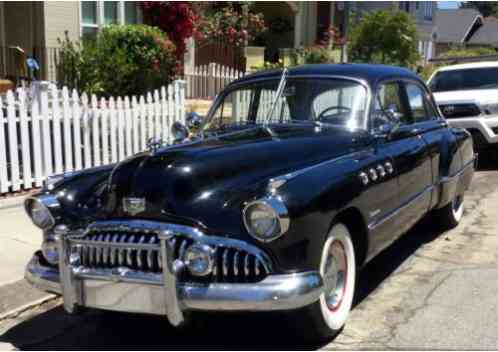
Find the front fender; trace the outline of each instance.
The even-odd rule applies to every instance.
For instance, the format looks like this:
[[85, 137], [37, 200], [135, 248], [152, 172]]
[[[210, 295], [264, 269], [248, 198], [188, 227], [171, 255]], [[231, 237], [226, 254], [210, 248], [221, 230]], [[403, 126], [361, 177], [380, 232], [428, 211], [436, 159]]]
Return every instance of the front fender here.
[[277, 265], [283, 272], [290, 272], [298, 270], [316, 270], [319, 264], [321, 249], [333, 220], [340, 211], [349, 207], [360, 197], [364, 188], [358, 178], [358, 170], [365, 166], [371, 158], [369, 152], [358, 152], [319, 164], [301, 171], [297, 176], [292, 177], [282, 186], [278, 189], [278, 193], [288, 208], [289, 214], [291, 220], [288, 232], [277, 240], [266, 244], [277, 260]]

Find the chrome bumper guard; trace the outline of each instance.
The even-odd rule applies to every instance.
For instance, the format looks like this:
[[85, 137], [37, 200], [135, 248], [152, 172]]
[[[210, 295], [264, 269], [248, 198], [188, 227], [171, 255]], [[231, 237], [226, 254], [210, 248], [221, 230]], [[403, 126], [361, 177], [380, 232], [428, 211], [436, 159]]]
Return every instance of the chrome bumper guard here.
[[[62, 265], [62, 270], [42, 265], [40, 261], [41, 252], [37, 252], [28, 264], [25, 274], [26, 280], [39, 289], [63, 295], [65, 310], [72, 313], [79, 306], [118, 311], [165, 315], [173, 326], [178, 326], [184, 321], [183, 312], [187, 310], [230, 311], [267, 311], [296, 309], [310, 304], [318, 300], [323, 290], [323, 282], [319, 273], [315, 271], [281, 275], [270, 275], [260, 282], [254, 283], [212, 283], [207, 285], [181, 282], [177, 282], [171, 263], [163, 266], [164, 274], [141, 273], [132, 270], [119, 272], [113, 269], [100, 269], [100, 270]], [[167, 252], [163, 260], [168, 261]], [[63, 253], [62, 258], [67, 254]]]

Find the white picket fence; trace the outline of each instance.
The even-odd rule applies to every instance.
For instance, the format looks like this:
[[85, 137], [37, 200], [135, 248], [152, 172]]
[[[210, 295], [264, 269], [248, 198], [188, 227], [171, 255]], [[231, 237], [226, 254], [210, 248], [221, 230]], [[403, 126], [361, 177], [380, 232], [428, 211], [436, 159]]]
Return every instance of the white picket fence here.
[[98, 100], [95, 95], [79, 94], [66, 88], [58, 90], [54, 84], [36, 82], [29, 91], [21, 88], [15, 91], [8, 91], [4, 97], [0, 97], [0, 194], [39, 187], [51, 175], [94, 167], [117, 162], [145, 149], [150, 138], [161, 139], [166, 142], [171, 142], [170, 128], [175, 121], [184, 121], [185, 113], [185, 81], [176, 81], [168, 86], [139, 97], [121, 97]]
[[245, 75], [245, 73], [232, 68], [215, 63], [211, 63], [207, 65], [195, 66], [194, 72], [185, 74], [185, 79], [187, 87], [186, 90], [186, 96], [190, 99], [212, 99], [227, 85], [231, 82]]

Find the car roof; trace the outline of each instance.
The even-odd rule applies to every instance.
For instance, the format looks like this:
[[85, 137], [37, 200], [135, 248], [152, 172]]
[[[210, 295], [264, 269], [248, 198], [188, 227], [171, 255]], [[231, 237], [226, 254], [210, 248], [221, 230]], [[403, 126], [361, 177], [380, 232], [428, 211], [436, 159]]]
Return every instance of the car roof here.
[[445, 71], [460, 70], [464, 69], [483, 68], [498, 67], [498, 61], [489, 61], [485, 62], [481, 62], [469, 63], [459, 64], [447, 66], [442, 67], [437, 70], [438, 72]]
[[[371, 64], [308, 64], [287, 69], [290, 76], [318, 76], [322, 75], [327, 76], [342, 76], [365, 81], [372, 86], [380, 79], [389, 78], [398, 78], [402, 77], [420, 80], [420, 78], [413, 72], [405, 68], [395, 66]], [[255, 79], [278, 78], [282, 75], [282, 69], [278, 69], [259, 72], [248, 75], [234, 82], [236, 84]]]

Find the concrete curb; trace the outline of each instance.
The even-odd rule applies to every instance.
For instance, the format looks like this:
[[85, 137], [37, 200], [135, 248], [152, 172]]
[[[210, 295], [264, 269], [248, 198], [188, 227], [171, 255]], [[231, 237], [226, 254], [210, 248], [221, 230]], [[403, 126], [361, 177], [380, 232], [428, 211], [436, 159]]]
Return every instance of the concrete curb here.
[[11, 310], [4, 313], [0, 314], [0, 321], [7, 319], [15, 318], [17, 316], [28, 310], [29, 310], [37, 306], [58, 298], [59, 296], [52, 294], [47, 294], [47, 295], [43, 297], [29, 302], [21, 306], [15, 308]]

